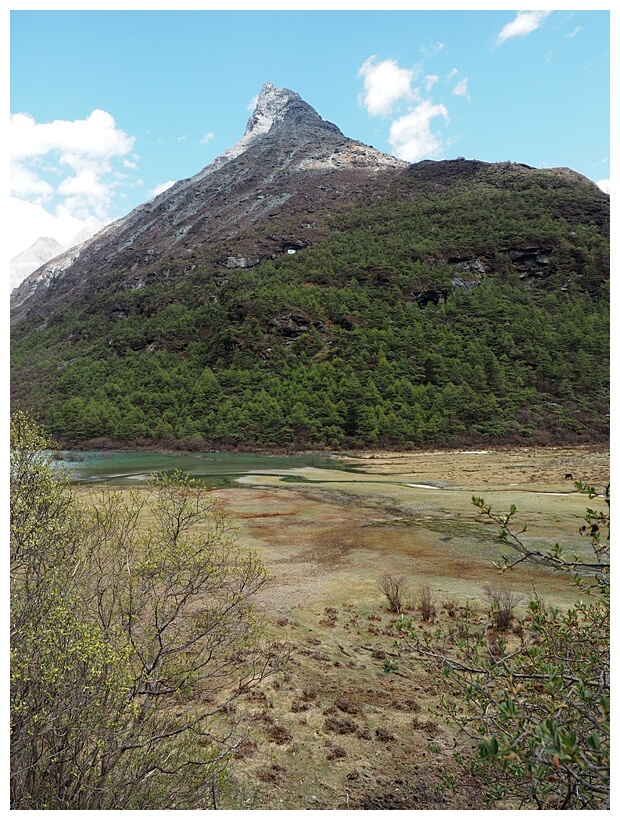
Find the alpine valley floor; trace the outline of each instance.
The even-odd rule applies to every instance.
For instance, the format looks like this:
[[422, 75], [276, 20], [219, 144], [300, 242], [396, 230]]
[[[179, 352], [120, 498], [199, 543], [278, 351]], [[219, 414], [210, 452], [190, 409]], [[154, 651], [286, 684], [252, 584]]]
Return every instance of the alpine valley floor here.
[[[270, 634], [287, 644], [291, 654], [285, 671], [267, 679], [238, 707], [246, 712], [250, 731], [230, 767], [232, 789], [221, 794], [219, 808], [276, 809], [485, 809], [481, 785], [454, 754], [465, 740], [435, 712], [445, 685], [403, 650], [397, 660], [397, 615], [390, 611], [377, 583], [386, 574], [407, 578], [412, 605], [408, 613], [422, 630], [452, 623], [443, 602], [457, 597], [461, 608], [485, 617], [484, 584], [505, 584], [526, 603], [535, 590], [544, 601], [565, 608], [576, 600], [576, 591], [565, 579], [543, 567], [524, 563], [500, 578], [493, 564], [507, 548], [496, 543], [496, 528], [483, 520], [471, 503], [472, 495], [483, 496], [499, 514], [514, 504], [528, 527], [528, 542], [545, 549], [558, 541], [570, 552], [587, 550], [588, 542], [578, 533], [588, 502], [566, 475], [603, 489], [609, 482], [609, 452], [601, 448], [575, 447], [467, 452], [365, 453], [354, 459], [342, 456], [348, 468], [357, 464], [365, 472], [301, 469], [273, 475], [246, 476], [243, 488], [213, 491], [224, 501], [239, 528], [240, 540], [260, 553], [273, 580], [258, 602]], [[415, 603], [419, 587], [428, 583], [438, 614], [425, 626]]]

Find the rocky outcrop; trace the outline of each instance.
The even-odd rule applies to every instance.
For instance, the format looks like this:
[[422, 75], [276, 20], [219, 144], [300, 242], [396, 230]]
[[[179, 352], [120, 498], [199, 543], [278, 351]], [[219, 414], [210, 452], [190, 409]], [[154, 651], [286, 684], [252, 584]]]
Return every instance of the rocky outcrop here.
[[485, 275], [489, 267], [489, 263], [487, 259], [483, 259], [477, 255], [472, 257], [452, 257], [447, 260], [448, 264], [461, 274]]
[[542, 278], [550, 272], [551, 253], [550, 249], [531, 247], [526, 248], [510, 248], [506, 252], [513, 266], [518, 272], [521, 279], [534, 280]]
[[324, 323], [320, 321], [315, 321], [299, 314], [289, 314], [282, 316], [273, 318], [269, 323], [269, 329], [284, 337], [290, 343], [309, 331], [314, 327], [318, 330], [324, 330]]
[[247, 257], [233, 257], [231, 256], [226, 259], [225, 267], [229, 269], [242, 268], [248, 268], [253, 267], [259, 264], [263, 260], [259, 259], [251, 259]]
[[445, 303], [445, 301], [449, 291], [437, 289], [426, 289], [420, 291], [413, 295], [413, 299], [418, 305], [420, 307], [424, 309], [430, 304], [436, 305]]

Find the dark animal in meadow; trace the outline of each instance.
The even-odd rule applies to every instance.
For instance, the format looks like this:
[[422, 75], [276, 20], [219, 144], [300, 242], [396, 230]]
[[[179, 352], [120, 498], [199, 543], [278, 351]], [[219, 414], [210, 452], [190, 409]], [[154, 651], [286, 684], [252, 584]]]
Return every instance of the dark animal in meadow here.
[[566, 473], [565, 476], [565, 480], [573, 480], [573, 475], [570, 473]]
[[597, 535], [600, 531], [599, 524], [593, 524], [589, 527], [585, 525], [582, 525], [579, 531], [581, 536], [593, 536]]

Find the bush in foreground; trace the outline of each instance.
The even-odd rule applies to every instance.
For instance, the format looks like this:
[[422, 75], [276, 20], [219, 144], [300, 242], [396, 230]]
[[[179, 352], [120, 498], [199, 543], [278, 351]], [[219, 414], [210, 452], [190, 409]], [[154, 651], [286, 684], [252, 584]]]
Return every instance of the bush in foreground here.
[[[514, 599], [493, 595], [487, 628], [461, 630], [455, 650], [445, 651], [450, 642], [442, 632], [417, 632], [406, 618], [399, 622], [411, 650], [426, 659], [432, 672], [442, 667], [452, 696], [445, 696], [440, 710], [478, 744], [478, 758], [473, 768], [487, 780], [487, 801], [543, 809], [609, 809], [610, 679], [609, 510], [586, 509], [586, 532], [591, 540], [591, 558], [567, 557], [558, 543], [545, 553], [529, 548], [523, 538], [526, 527], [517, 532], [513, 526], [515, 507], [506, 515], [495, 515], [481, 497], [472, 499], [480, 512], [499, 525], [500, 539], [517, 552], [498, 567], [502, 572], [527, 559], [546, 563], [578, 587], [582, 599], [564, 613], [534, 597], [510, 634], [503, 631], [511, 624]], [[609, 487], [601, 494], [592, 487], [577, 484], [583, 493], [609, 506]], [[496, 617], [505, 610], [506, 618]]]
[[102, 489], [92, 506], [80, 503], [61, 472], [52, 465], [52, 449], [42, 430], [21, 412], [11, 423], [11, 809], [177, 809], [213, 807], [216, 777], [241, 736], [232, 703], [275, 666], [273, 647], [266, 646], [251, 600], [268, 580], [259, 557], [239, 547], [225, 513], [199, 483], [180, 473], [151, 479], [146, 490], [123, 493]]

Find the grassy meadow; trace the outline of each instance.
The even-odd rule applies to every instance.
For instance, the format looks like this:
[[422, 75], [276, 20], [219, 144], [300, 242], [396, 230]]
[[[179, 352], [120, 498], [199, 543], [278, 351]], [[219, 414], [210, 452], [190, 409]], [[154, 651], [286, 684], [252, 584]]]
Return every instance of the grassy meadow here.
[[[496, 542], [496, 528], [481, 518], [471, 502], [472, 495], [483, 496], [499, 514], [514, 504], [528, 529], [525, 537], [530, 545], [545, 549], [560, 541], [567, 551], [587, 555], [589, 542], [578, 533], [588, 501], [565, 474], [601, 488], [609, 483], [609, 453], [601, 448], [581, 447], [462, 452], [366, 453], [354, 458], [343, 457], [343, 471], [303, 468], [275, 475], [247, 475], [239, 488], [212, 491], [224, 502], [238, 529], [239, 541], [259, 552], [273, 580], [256, 602], [270, 635], [285, 643], [291, 655], [284, 671], [270, 677], [234, 708], [245, 711], [249, 730], [229, 769], [230, 781], [221, 791], [219, 808], [278, 809], [485, 809], [481, 785], [462, 762], [470, 743], [435, 712], [448, 685], [402, 647], [400, 659], [394, 641], [402, 637], [378, 584], [385, 573], [407, 579], [406, 612], [422, 630], [455, 627], [466, 618], [473, 623], [487, 615], [484, 584], [505, 585], [526, 604], [534, 590], [545, 602], [565, 608], [576, 600], [576, 591], [561, 577], [541, 565], [522, 564], [501, 577], [493, 565], [508, 548]], [[429, 585], [437, 616], [423, 624], [417, 598], [422, 585]], [[458, 599], [456, 612], [450, 615], [446, 603]], [[81, 487], [76, 492], [86, 495], [93, 490]]]

